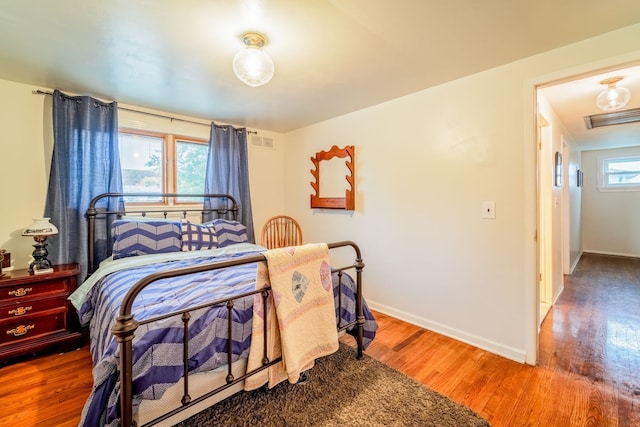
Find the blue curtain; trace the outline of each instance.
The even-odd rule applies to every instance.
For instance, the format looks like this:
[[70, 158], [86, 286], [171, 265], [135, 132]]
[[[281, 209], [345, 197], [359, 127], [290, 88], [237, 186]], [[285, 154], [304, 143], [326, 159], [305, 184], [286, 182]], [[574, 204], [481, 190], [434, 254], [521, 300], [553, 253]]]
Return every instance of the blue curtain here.
[[[226, 194], [232, 195], [238, 203], [240, 210], [239, 221], [246, 226], [249, 242], [255, 242], [250, 194], [248, 164], [247, 133], [245, 128], [237, 129], [229, 125], [223, 127], [212, 122], [205, 181], [205, 193]], [[215, 201], [206, 199], [204, 203], [205, 208], [216, 208]]]
[[[60, 234], [49, 241], [50, 260], [55, 264], [78, 262], [80, 266], [82, 279], [86, 276], [88, 263], [88, 232], [85, 214], [91, 200], [96, 196], [105, 192], [122, 192], [122, 178], [118, 142], [117, 102], [105, 103], [87, 96], [71, 97], [55, 89], [53, 96], [53, 126], [54, 146], [45, 211], [45, 217], [50, 217], [53, 224], [57, 226]], [[111, 253], [110, 224], [102, 224], [96, 230], [96, 265]], [[121, 202], [116, 200], [111, 202], [113, 206], [107, 206], [103, 200], [102, 209], [116, 210]]]

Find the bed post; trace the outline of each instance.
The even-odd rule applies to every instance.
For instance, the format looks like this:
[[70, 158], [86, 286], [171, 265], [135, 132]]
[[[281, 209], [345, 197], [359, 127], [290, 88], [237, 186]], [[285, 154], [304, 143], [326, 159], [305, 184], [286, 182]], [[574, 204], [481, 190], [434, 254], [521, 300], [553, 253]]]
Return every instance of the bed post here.
[[357, 344], [357, 359], [363, 359], [363, 339], [365, 318], [363, 312], [362, 278], [362, 271], [365, 265], [361, 258], [360, 252], [358, 248], [357, 253], [357, 257], [355, 262], [356, 272], [356, 322], [357, 334], [356, 338]]
[[132, 407], [132, 395], [133, 391], [132, 382], [132, 342], [134, 333], [138, 326], [138, 322], [133, 318], [132, 314], [122, 315], [117, 317], [116, 322], [112, 329], [112, 333], [116, 336], [120, 347], [120, 382], [121, 392], [120, 396], [121, 426], [125, 427], [136, 426], [133, 420]]
[[329, 243], [328, 245], [329, 249], [347, 246], [351, 246], [356, 254], [356, 258], [353, 267], [355, 267], [356, 273], [356, 288], [355, 292], [356, 316], [356, 333], [355, 337], [357, 345], [357, 359], [363, 359], [364, 343], [364, 329], [365, 319], [363, 309], [362, 273], [365, 265], [362, 259], [360, 248], [357, 244], [351, 241], [341, 241], [343, 242]]
[[94, 263], [95, 257], [95, 223], [97, 214], [97, 210], [93, 201], [87, 211], [88, 227], [88, 266], [87, 277], [93, 273], [95, 269]]

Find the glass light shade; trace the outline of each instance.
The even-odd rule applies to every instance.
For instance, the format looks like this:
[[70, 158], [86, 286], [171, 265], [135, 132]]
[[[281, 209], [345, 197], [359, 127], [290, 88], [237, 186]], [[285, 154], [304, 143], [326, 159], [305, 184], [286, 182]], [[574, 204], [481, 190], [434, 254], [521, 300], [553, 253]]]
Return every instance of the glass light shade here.
[[266, 84], [271, 80], [274, 74], [274, 64], [271, 58], [266, 53], [259, 49], [254, 47], [248, 47], [235, 54], [233, 61], [233, 68], [234, 72], [239, 79], [246, 84], [252, 87], [257, 87]]
[[49, 222], [50, 218], [40, 218], [38, 219], [34, 219], [33, 223], [23, 231], [22, 236], [43, 236], [54, 235], [58, 234], [58, 230], [55, 225], [54, 225]]
[[597, 98], [597, 106], [601, 109], [606, 111], [610, 111], [617, 110], [624, 107], [628, 102], [630, 98], [630, 91], [624, 87], [616, 87], [614, 86], [600, 93]]

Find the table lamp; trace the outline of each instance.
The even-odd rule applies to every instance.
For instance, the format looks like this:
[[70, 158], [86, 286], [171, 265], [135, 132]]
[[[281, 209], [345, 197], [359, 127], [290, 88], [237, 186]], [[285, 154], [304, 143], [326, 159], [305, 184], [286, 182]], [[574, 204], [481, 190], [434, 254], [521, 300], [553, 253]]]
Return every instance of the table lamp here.
[[0, 278], [2, 277], [4, 273], [2, 271], [3, 266], [4, 262], [4, 257], [6, 252], [4, 249], [0, 249]]
[[36, 243], [32, 246], [35, 248], [32, 254], [34, 261], [30, 264], [28, 269], [30, 273], [39, 274], [48, 273], [53, 271], [51, 263], [47, 258], [48, 254], [45, 242], [48, 236], [58, 234], [58, 230], [54, 225], [49, 222], [50, 218], [42, 218], [38, 219], [34, 219], [33, 223], [23, 231], [22, 235], [24, 236], [33, 237]]

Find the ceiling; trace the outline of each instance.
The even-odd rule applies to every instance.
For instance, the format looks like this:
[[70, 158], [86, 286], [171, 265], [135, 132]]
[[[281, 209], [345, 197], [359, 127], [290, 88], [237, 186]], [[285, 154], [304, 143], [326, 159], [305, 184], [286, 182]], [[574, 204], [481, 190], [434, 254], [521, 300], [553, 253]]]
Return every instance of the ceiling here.
[[608, 71], [539, 89], [540, 91], [549, 102], [564, 125], [572, 140], [576, 142], [581, 150], [594, 150], [635, 146], [640, 146], [640, 122], [588, 129], [583, 118], [588, 115], [607, 113], [596, 106], [596, 98], [607, 86], [599, 83], [603, 80], [610, 77], [619, 76], [624, 78], [616, 85], [625, 87], [631, 91], [631, 98], [623, 110], [640, 108], [640, 65]]
[[[0, 0], [0, 78], [99, 98], [193, 117], [280, 132], [296, 129], [529, 56], [640, 22], [640, 2], [636, 0], [548, 0], [526, 1], [488, 0], [203, 0], [160, 1], [154, 0], [32, 0], [26, 1]], [[264, 50], [273, 58], [276, 68], [274, 79], [266, 85], [254, 89], [241, 83], [231, 71], [232, 56], [243, 46], [240, 37], [245, 31], [259, 31], [270, 39]], [[568, 96], [549, 92], [548, 96], [562, 118], [583, 114], [582, 107], [573, 107]]]

